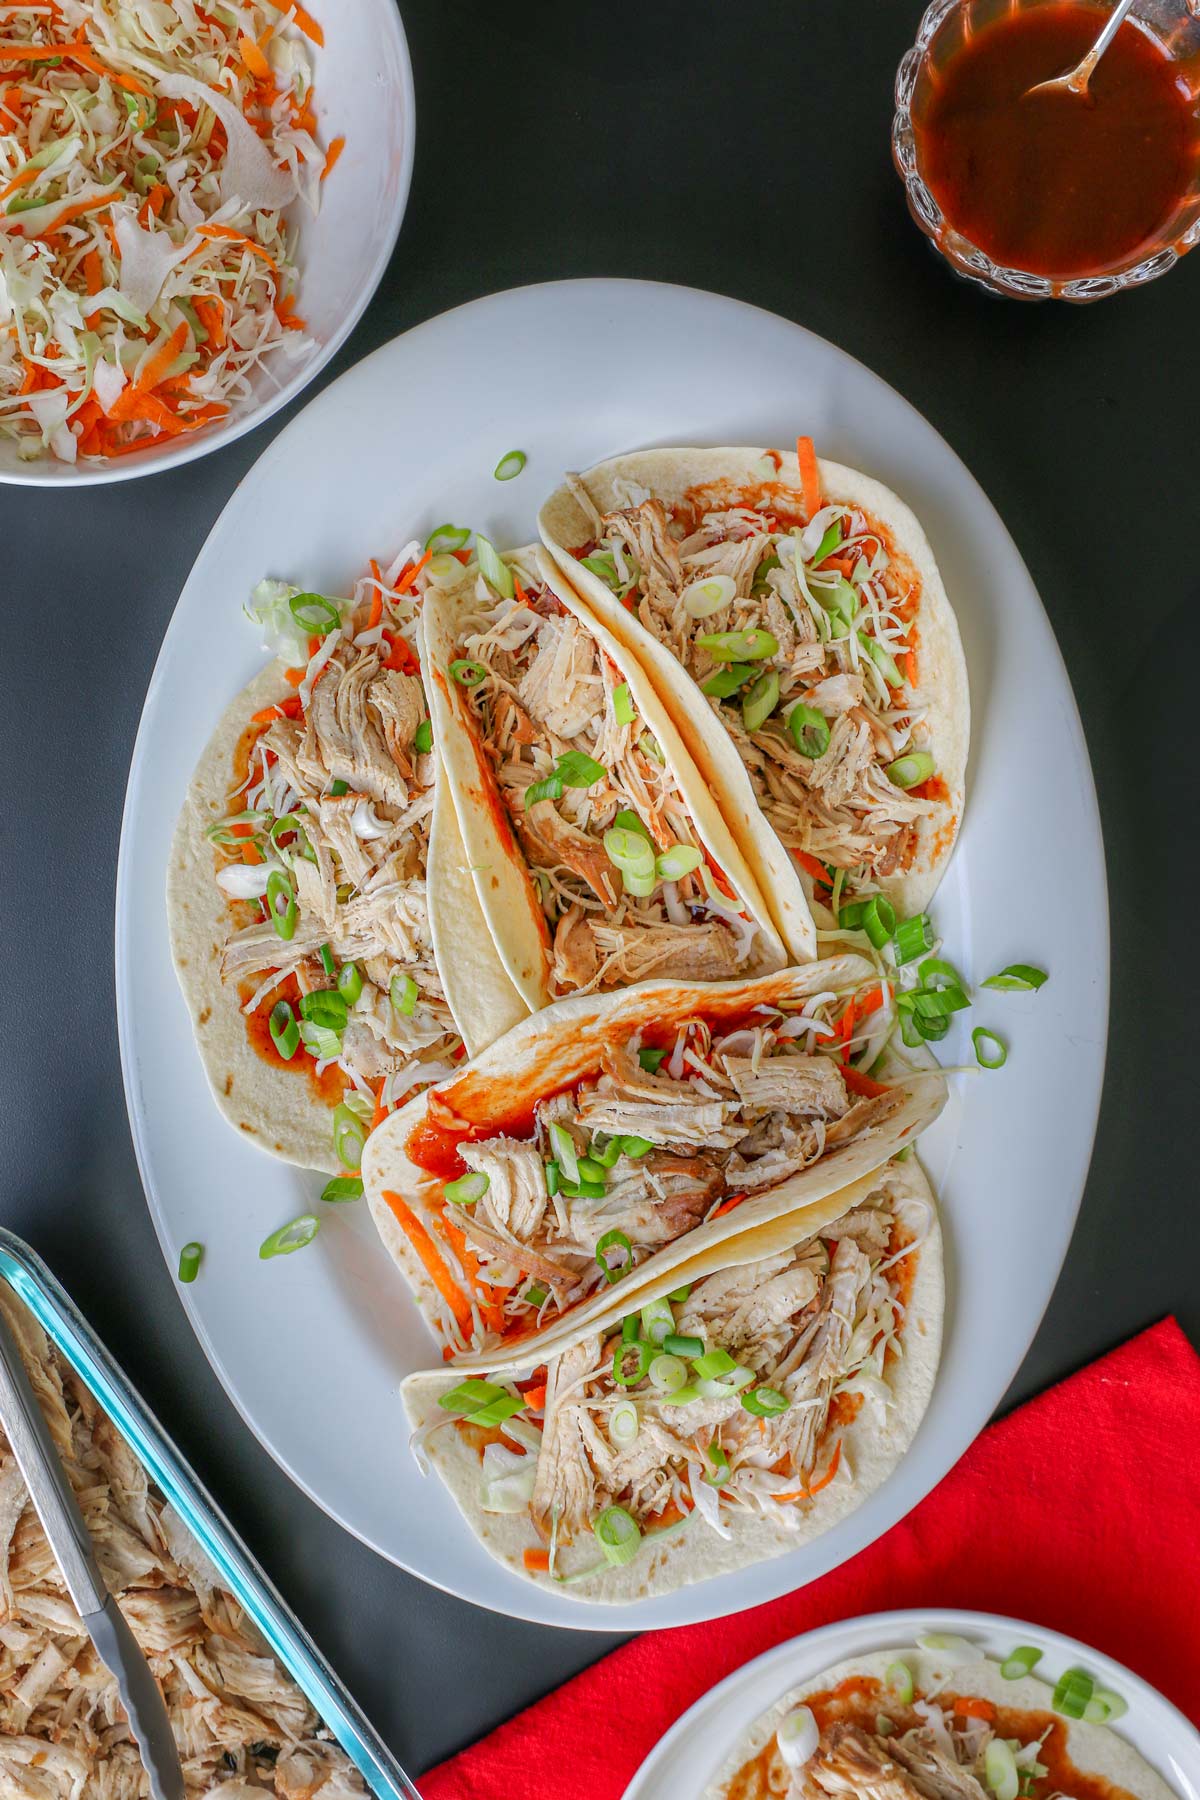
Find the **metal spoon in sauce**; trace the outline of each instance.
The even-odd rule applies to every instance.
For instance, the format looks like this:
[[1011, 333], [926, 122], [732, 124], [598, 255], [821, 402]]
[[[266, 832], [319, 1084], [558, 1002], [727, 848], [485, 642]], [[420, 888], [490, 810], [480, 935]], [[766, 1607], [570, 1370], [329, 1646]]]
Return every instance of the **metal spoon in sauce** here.
[[1054, 92], [1069, 92], [1080, 97], [1086, 97], [1090, 80], [1098, 62], [1113, 40], [1119, 28], [1132, 8], [1135, 0], [1119, 0], [1091, 48], [1074, 68], [1064, 75], [1041, 82], [1027, 90], [1026, 95]]

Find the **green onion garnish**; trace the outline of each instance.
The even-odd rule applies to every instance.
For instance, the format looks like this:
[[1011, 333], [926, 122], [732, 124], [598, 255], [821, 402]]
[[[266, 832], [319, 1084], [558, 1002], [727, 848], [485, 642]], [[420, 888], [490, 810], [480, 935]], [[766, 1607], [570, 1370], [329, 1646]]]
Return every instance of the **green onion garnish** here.
[[708, 652], [715, 661], [730, 663], [746, 661], [755, 663], [778, 653], [778, 641], [771, 633], [762, 628], [752, 628], [744, 630], [702, 634], [695, 639], [697, 647]]
[[191, 1284], [198, 1274], [203, 1256], [203, 1246], [196, 1240], [184, 1245], [179, 1255], [178, 1278], [182, 1284]]
[[859, 611], [858, 595], [855, 589], [840, 573], [831, 588], [822, 588], [820, 597], [824, 600], [830, 614], [844, 623], [847, 627], [852, 624]]
[[623, 1337], [614, 1350], [613, 1369], [613, 1379], [622, 1387], [631, 1387], [645, 1377], [653, 1356], [652, 1346], [640, 1339], [629, 1340]]
[[704, 1453], [709, 1466], [702, 1478], [707, 1484], [718, 1488], [722, 1486], [729, 1474], [729, 1458], [722, 1446], [714, 1441], [708, 1445]]
[[888, 686], [897, 687], [901, 685], [901, 676], [899, 668], [890, 654], [881, 642], [860, 630], [857, 634], [860, 645], [864, 648], [881, 673]]
[[483, 1171], [472, 1171], [457, 1179], [447, 1182], [443, 1189], [443, 1196], [446, 1201], [462, 1206], [472, 1206], [486, 1194], [490, 1186], [490, 1177]]
[[[706, 1353], [694, 1352], [678, 1352], [694, 1356], [694, 1371], [701, 1380], [711, 1380], [731, 1374], [738, 1366], [734, 1358], [723, 1348], [717, 1348]], [[686, 1340], [677, 1339], [676, 1343]]]
[[931, 921], [926, 913], [921, 913], [899, 923], [894, 934], [895, 959], [898, 965], [904, 965], [915, 960], [932, 947], [935, 941], [935, 935]]
[[347, 1006], [353, 1006], [361, 996], [363, 985], [361, 974], [355, 962], [346, 962], [337, 975], [337, 989]]
[[267, 909], [275, 931], [280, 938], [286, 941], [294, 936], [298, 912], [295, 892], [291, 878], [285, 871], [274, 869], [268, 876], [266, 894]]
[[941, 1017], [970, 1006], [970, 1002], [958, 971], [945, 959], [931, 958], [921, 964], [919, 971], [921, 986], [908, 996], [917, 1015], [924, 1018]]
[[304, 632], [310, 635], [325, 634], [339, 627], [341, 623], [340, 608], [332, 601], [315, 593], [300, 593], [289, 598], [289, 608], [296, 622]]
[[414, 733], [413, 746], [415, 751], [419, 754], [426, 754], [432, 750], [433, 742], [432, 724], [429, 717], [424, 717], [419, 722]]
[[633, 725], [635, 718], [635, 711], [627, 683], [622, 683], [612, 689], [612, 700], [614, 716], [618, 725], [625, 726]]
[[320, 1228], [320, 1220], [313, 1214], [299, 1216], [269, 1235], [259, 1247], [259, 1258], [265, 1260], [292, 1253], [304, 1247], [313, 1240]]
[[[936, 1017], [921, 1017], [910, 1008], [901, 1011], [902, 1042], [909, 1047], [917, 1047], [926, 1042], [939, 1042], [949, 1034], [950, 1016]], [[905, 999], [911, 999], [911, 996], [898, 996], [898, 1004]]]
[[467, 1415], [466, 1423], [486, 1429], [494, 1428], [519, 1412], [525, 1410], [526, 1402], [522, 1396], [506, 1391], [480, 1409]]
[[1010, 1681], [1025, 1677], [1043, 1657], [1043, 1650], [1030, 1646], [1019, 1646], [1002, 1662], [1000, 1671], [1003, 1678]]
[[285, 1060], [291, 1060], [300, 1044], [300, 1031], [291, 1006], [286, 1000], [280, 1000], [272, 1008], [269, 1018], [269, 1029], [272, 1041], [279, 1055]]
[[574, 1198], [600, 1199], [605, 1197], [606, 1191], [606, 1185], [600, 1182], [584, 1180], [575, 1183], [563, 1181], [560, 1190], [565, 1197]]
[[332, 1178], [321, 1191], [320, 1199], [327, 1203], [340, 1203], [353, 1201], [363, 1197], [364, 1187], [360, 1176], [341, 1176]]
[[519, 475], [526, 465], [526, 458], [525, 453], [519, 450], [511, 450], [501, 457], [494, 470], [494, 478], [499, 481], [507, 481]]
[[561, 1179], [560, 1167], [557, 1161], [547, 1160], [544, 1164], [547, 1196], [552, 1197], [559, 1192]]
[[835, 520], [826, 530], [819, 546], [811, 560], [813, 568], [819, 566], [826, 558], [837, 550], [842, 541], [842, 525], [840, 520]]
[[347, 1020], [347, 1004], [343, 996], [335, 989], [319, 989], [301, 996], [298, 1006], [301, 1018], [326, 1030], [340, 1033], [344, 1030]]
[[770, 585], [765, 578], [773, 570], [782, 566], [779, 556], [773, 552], [765, 556], [756, 567], [752, 583], [752, 594], [764, 593], [769, 590]]
[[1082, 1719], [1088, 1702], [1092, 1699], [1095, 1685], [1092, 1677], [1081, 1669], [1073, 1668], [1064, 1672], [1054, 1689], [1051, 1704], [1054, 1711], [1071, 1718]]
[[619, 1140], [620, 1148], [623, 1154], [633, 1159], [639, 1159], [649, 1153], [654, 1147], [652, 1141], [637, 1135], [624, 1135]]
[[1037, 991], [1048, 979], [1047, 972], [1028, 964], [1019, 963], [1008, 966], [999, 973], [987, 978], [980, 984], [983, 988], [995, 991]]
[[627, 1448], [637, 1439], [640, 1429], [640, 1420], [636, 1404], [629, 1399], [618, 1403], [609, 1414], [608, 1429], [610, 1440], [619, 1448]]
[[985, 1752], [985, 1777], [988, 1787], [997, 1800], [1017, 1800], [1020, 1788], [1020, 1777], [1012, 1747], [1004, 1737], [995, 1736], [988, 1742]]
[[540, 1309], [548, 1297], [549, 1289], [540, 1283], [534, 1283], [524, 1292], [523, 1299], [528, 1305]]
[[487, 676], [487, 669], [483, 664], [469, 659], [457, 658], [450, 662], [449, 671], [453, 679], [462, 686], [471, 687], [479, 684]]
[[695, 1336], [670, 1333], [663, 1340], [664, 1350], [671, 1355], [691, 1359], [703, 1357], [704, 1351], [703, 1339]]
[[735, 694], [755, 672], [753, 664], [740, 664], [736, 663], [717, 671], [702, 684], [702, 693], [720, 699], [728, 698]]
[[703, 860], [702, 852], [697, 848], [683, 844], [676, 844], [657, 856], [654, 864], [657, 875], [662, 881], [678, 881], [698, 868]]
[[687, 1371], [685, 1363], [679, 1358], [669, 1353], [663, 1353], [653, 1357], [648, 1371], [651, 1384], [661, 1396], [681, 1390], [687, 1381]]
[[885, 766], [884, 772], [895, 785], [906, 790], [917, 786], [930, 779], [935, 770], [935, 760], [929, 752], [908, 752]]
[[414, 1015], [418, 994], [418, 988], [415, 979], [407, 972], [395, 971], [392, 976], [389, 986], [390, 1002], [395, 1012], [401, 1016], [410, 1017]]
[[914, 1689], [912, 1673], [908, 1665], [902, 1661], [896, 1659], [886, 1667], [884, 1677], [886, 1685], [902, 1705], [911, 1705], [914, 1695]]
[[335, 1153], [344, 1168], [354, 1171], [360, 1168], [362, 1152], [368, 1133], [367, 1124], [343, 1102], [335, 1108], [333, 1116], [333, 1142]]
[[661, 1347], [666, 1336], [674, 1331], [675, 1321], [671, 1306], [666, 1299], [657, 1299], [642, 1308], [640, 1315], [643, 1336], [656, 1347]]
[[667, 1296], [667, 1300], [674, 1304], [682, 1304], [690, 1295], [692, 1284], [688, 1283], [670, 1292]]
[[427, 538], [424, 548], [435, 553], [451, 553], [464, 547], [470, 535], [470, 528], [460, 528], [448, 522], [436, 528]]
[[335, 974], [336, 964], [333, 952], [330, 943], [320, 945], [318, 956], [325, 974], [331, 976]]
[[341, 1035], [337, 1031], [316, 1023], [305, 1020], [300, 1025], [300, 1037], [305, 1048], [312, 1057], [320, 1063], [335, 1060], [341, 1055], [342, 1047]]
[[[626, 1233], [617, 1228], [603, 1234], [596, 1244], [596, 1259], [608, 1284], [613, 1284], [633, 1268], [633, 1257], [631, 1241]], [[619, 1254], [615, 1263], [609, 1260], [609, 1253], [615, 1251]]]
[[639, 1064], [644, 1071], [651, 1073], [657, 1072], [667, 1053], [665, 1049], [643, 1048], [638, 1051]]
[[979, 1026], [972, 1031], [972, 1038], [978, 1064], [982, 1067], [990, 1070], [1002, 1068], [1006, 1062], [1008, 1053], [1006, 1045], [999, 1036], [985, 1027]]
[[1098, 1724], [1108, 1724], [1113, 1720], [1122, 1716], [1128, 1711], [1128, 1704], [1123, 1697], [1113, 1691], [1096, 1687], [1091, 1698], [1086, 1704], [1083, 1717], [1086, 1722]]
[[639, 1341], [640, 1332], [640, 1317], [636, 1312], [625, 1316], [622, 1322], [622, 1338], [626, 1343]]
[[581, 558], [581, 566], [587, 569], [614, 591], [622, 585], [616, 569], [615, 559], [611, 551], [600, 551]]
[[635, 811], [629, 808], [622, 808], [616, 813], [613, 826], [637, 833], [644, 837], [648, 842], [652, 842], [649, 830], [645, 823]]
[[348, 783], [342, 779], [336, 779], [330, 782], [329, 792], [329, 796], [336, 798], [344, 797], [348, 791]]
[[512, 573], [490, 540], [477, 533], [476, 548], [480, 569], [488, 583], [504, 598], [513, 599], [515, 595]]
[[580, 1180], [585, 1181], [605, 1184], [607, 1176], [607, 1171], [611, 1164], [605, 1164], [592, 1155], [585, 1155], [578, 1158]]
[[745, 1410], [755, 1416], [764, 1418], [778, 1415], [789, 1409], [790, 1403], [784, 1394], [775, 1389], [765, 1386], [760, 1386], [743, 1393], [741, 1399], [741, 1404]]
[[787, 716], [787, 723], [790, 734], [797, 749], [801, 754], [814, 760], [823, 756], [828, 748], [831, 733], [828, 721], [817, 709], [800, 702], [791, 708]]
[[686, 1383], [666, 1394], [660, 1396], [660, 1404], [664, 1406], [680, 1406], [689, 1404], [703, 1397], [696, 1385]]
[[568, 751], [558, 758], [555, 768], [556, 773], [567, 787], [578, 788], [589, 788], [606, 776], [607, 770], [603, 764], [582, 752]]
[[608, 858], [621, 873], [636, 878], [653, 877], [655, 866], [655, 854], [651, 842], [640, 833], [613, 826], [603, 834], [603, 845]]
[[549, 1141], [562, 1175], [568, 1182], [576, 1183], [579, 1179], [578, 1152], [573, 1138], [569, 1130], [560, 1121], [552, 1121], [548, 1128]]
[[780, 680], [776, 670], [772, 669], [763, 673], [743, 695], [742, 700], [743, 723], [747, 732], [752, 733], [760, 729], [767, 719], [774, 711], [780, 696]]
[[598, 1137], [592, 1141], [588, 1159], [600, 1169], [602, 1179], [603, 1173], [614, 1167], [622, 1152], [622, 1138], [612, 1137], [602, 1144]]
[[593, 1521], [592, 1530], [608, 1562], [618, 1567], [628, 1563], [637, 1555], [641, 1541], [641, 1529], [631, 1514], [622, 1506], [609, 1506]]
[[849, 929], [862, 929], [876, 949], [882, 949], [894, 936], [896, 929], [896, 919], [895, 912], [889, 901], [882, 895], [875, 895], [864, 901], [856, 902], [840, 909], [837, 914], [839, 926]]
[[440, 1397], [437, 1404], [443, 1409], [458, 1416], [466, 1416], [493, 1402], [505, 1394], [506, 1390], [503, 1386], [478, 1378], [471, 1378], [464, 1381]]

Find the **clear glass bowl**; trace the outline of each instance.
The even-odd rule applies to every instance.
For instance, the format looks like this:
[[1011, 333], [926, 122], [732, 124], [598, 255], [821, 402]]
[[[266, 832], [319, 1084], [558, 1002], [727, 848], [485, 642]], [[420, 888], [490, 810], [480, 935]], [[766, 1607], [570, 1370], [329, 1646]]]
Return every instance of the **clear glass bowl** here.
[[[998, 264], [948, 224], [922, 175], [912, 115], [919, 110], [931, 67], [937, 69], [960, 48], [965, 35], [1004, 13], [1048, 3], [1052, 0], [930, 0], [913, 47], [905, 55], [897, 71], [892, 142], [894, 160], [905, 186], [910, 211], [920, 229], [956, 272], [998, 294], [1025, 299], [1057, 298], [1078, 302], [1090, 301], [1143, 284], [1165, 273], [1200, 240], [1200, 160], [1190, 187], [1151, 244], [1140, 246], [1136, 256], [1084, 276], [1034, 274]], [[1191, 74], [1200, 76], [1200, 0], [1138, 0], [1130, 16], [1152, 35], [1177, 64], [1191, 64]], [[1099, 0], [1097, 32], [1104, 13], [1111, 10], [1111, 0]]]

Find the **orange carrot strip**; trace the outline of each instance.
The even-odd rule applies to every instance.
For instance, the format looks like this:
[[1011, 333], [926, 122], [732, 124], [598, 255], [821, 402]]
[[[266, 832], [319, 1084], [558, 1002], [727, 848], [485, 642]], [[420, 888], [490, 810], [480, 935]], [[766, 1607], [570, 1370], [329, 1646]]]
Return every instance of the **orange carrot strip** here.
[[394, 591], [399, 594], [407, 592], [412, 586], [421, 570], [432, 559], [433, 550], [426, 550], [420, 557], [401, 574]]
[[798, 437], [796, 445], [797, 456], [806, 511], [810, 520], [820, 508], [820, 483], [817, 461], [813, 442], [810, 437]]
[[793, 855], [800, 865], [815, 881], [828, 888], [832, 889], [833, 879], [820, 861], [809, 853], [799, 850], [794, 850]]
[[324, 47], [324, 37], [322, 28], [298, 2], [293, 9], [295, 23], [306, 36], [319, 47]]
[[386, 1083], [386, 1078], [380, 1080], [376, 1101], [375, 1109], [369, 1130], [373, 1131], [387, 1119], [389, 1108], [384, 1104], [383, 1096]]
[[527, 1404], [532, 1410], [539, 1411], [543, 1409], [545, 1405], [547, 1390], [546, 1382], [524, 1390], [524, 1396]]
[[42, 170], [33, 168], [26, 168], [13, 177], [0, 191], [0, 201], [5, 199], [20, 188], [32, 182]]
[[845, 1065], [842, 1071], [847, 1088], [852, 1092], [864, 1097], [875, 1097], [888, 1092], [888, 1087], [850, 1065]]
[[367, 622], [366, 629], [371, 630], [381, 622], [383, 606], [381, 589], [377, 585], [373, 592], [370, 611]]
[[238, 39], [238, 47], [241, 58], [246, 68], [257, 80], [272, 80], [272, 74], [270, 66], [259, 45], [254, 39], [241, 35]]
[[226, 344], [226, 335], [223, 304], [217, 297], [204, 296], [193, 299], [193, 306], [202, 327], [207, 334], [212, 354], [218, 353]]
[[253, 842], [247, 842], [242, 845], [241, 855], [243, 863], [249, 865], [258, 865], [264, 860]]
[[389, 1190], [383, 1190], [383, 1196], [441, 1296], [446, 1302], [464, 1336], [470, 1337], [474, 1326], [469, 1302], [452, 1278], [432, 1239], [425, 1227], [399, 1195]]
[[782, 1503], [815, 1496], [834, 1479], [840, 1462], [841, 1440], [839, 1439], [828, 1467], [820, 1479], [808, 1486], [795, 1491], [776, 1495], [776, 1501]]
[[726, 1199], [709, 1215], [710, 1220], [718, 1218], [734, 1209], [747, 1198], [746, 1192], [740, 1192]]
[[549, 1550], [544, 1547], [527, 1547], [523, 1553], [523, 1560], [525, 1569], [532, 1572], [549, 1572]]
[[345, 148], [345, 136], [337, 136], [329, 145], [320, 178], [322, 182], [328, 177], [339, 160]]
[[956, 1698], [953, 1703], [953, 1711], [957, 1714], [990, 1722], [997, 1718], [996, 1706], [986, 1699], [979, 1697], [967, 1697], [965, 1698]]
[[207, 239], [227, 240], [237, 242], [261, 258], [274, 271], [278, 274], [278, 266], [275, 260], [266, 249], [249, 236], [226, 225], [208, 223], [197, 228], [197, 235]]

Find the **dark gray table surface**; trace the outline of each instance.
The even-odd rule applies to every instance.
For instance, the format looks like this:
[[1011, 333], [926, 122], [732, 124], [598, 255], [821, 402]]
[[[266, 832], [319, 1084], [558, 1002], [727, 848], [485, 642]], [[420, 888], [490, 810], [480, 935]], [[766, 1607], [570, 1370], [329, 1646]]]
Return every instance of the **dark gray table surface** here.
[[[561, 276], [622, 274], [715, 288], [798, 320], [865, 361], [914, 402], [963, 457], [1001, 512], [1033, 572], [1068, 663], [1087, 732], [1103, 814], [1113, 921], [1113, 1004], [1105, 1104], [1079, 1226], [1056, 1296], [1009, 1397], [1010, 1405], [1171, 1310], [1200, 1339], [1200, 1228], [1184, 1148], [1195, 1129], [1191, 889], [1176, 835], [1194, 818], [1195, 534], [1200, 364], [1193, 351], [1200, 259], [1142, 291], [1085, 309], [997, 302], [954, 281], [912, 228], [888, 155], [892, 75], [918, 23], [917, 0], [872, 0], [858, 8], [753, 0], [719, 13], [669, 0], [578, 8], [427, 0], [406, 10], [418, 95], [417, 175], [399, 246], [379, 294], [324, 382], [413, 323], [488, 291]], [[69, 495], [0, 487], [0, 668], [5, 786], [0, 928], [13, 1004], [2, 1067], [2, 1222], [26, 1236], [65, 1281], [406, 1764], [420, 1771], [600, 1655], [614, 1639], [505, 1621], [426, 1588], [355, 1543], [291, 1485], [238, 1419], [193, 1339], [152, 1231], [131, 1149], [118, 1066], [112, 963], [113, 885], [126, 774], [145, 688], [177, 595], [213, 519], [288, 414], [179, 472]], [[1045, 888], [1035, 867], [1027, 875], [1040, 905], [1070, 909], [1072, 889]]]

